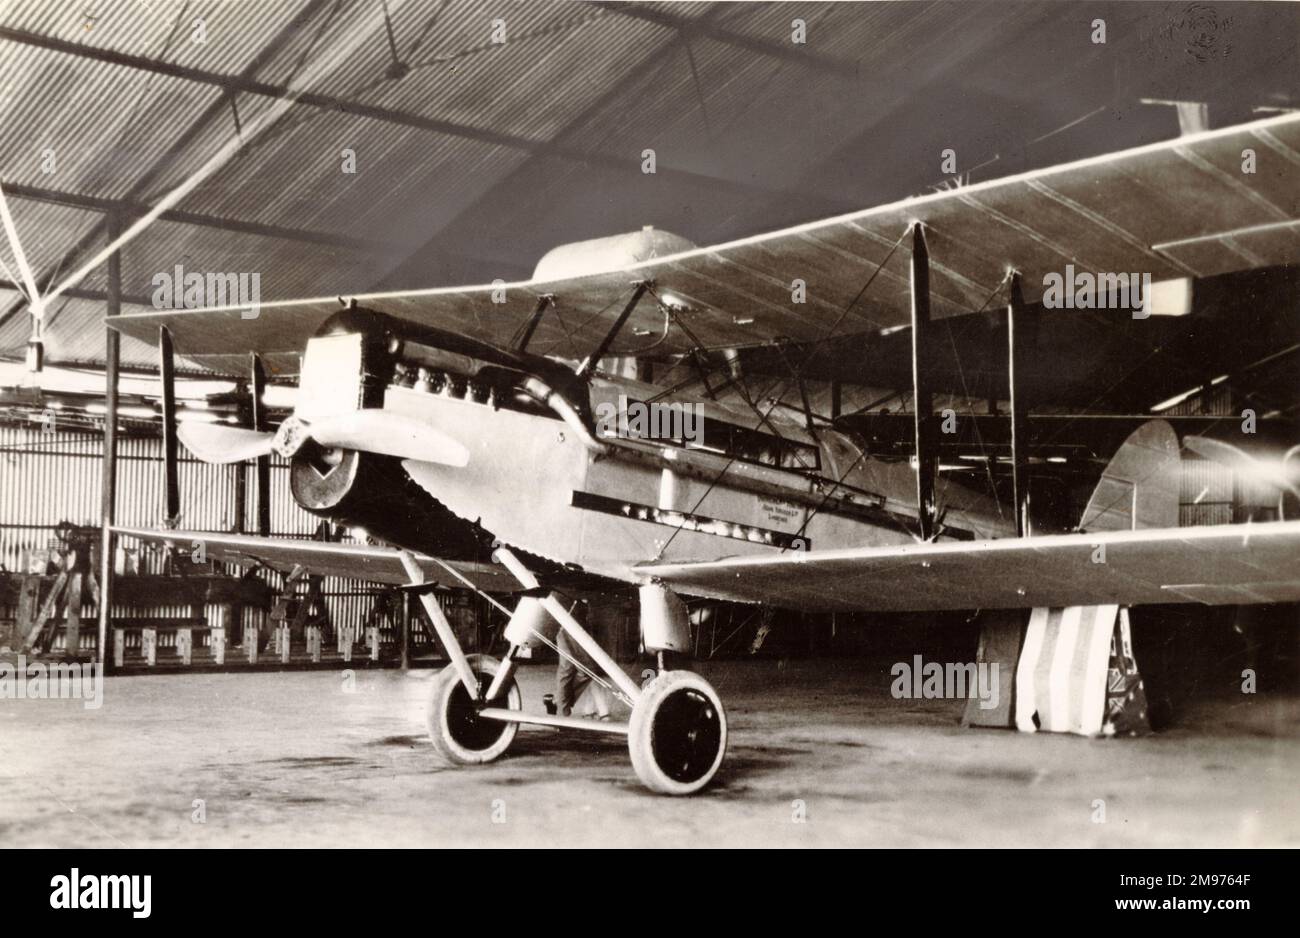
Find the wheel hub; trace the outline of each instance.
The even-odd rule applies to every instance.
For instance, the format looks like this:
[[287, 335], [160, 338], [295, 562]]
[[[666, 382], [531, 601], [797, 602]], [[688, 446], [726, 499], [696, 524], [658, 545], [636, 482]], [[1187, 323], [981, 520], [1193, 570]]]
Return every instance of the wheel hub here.
[[446, 707], [446, 721], [449, 734], [457, 744], [471, 750], [486, 750], [499, 740], [508, 727], [504, 722], [482, 718], [479, 714], [484, 705], [480, 702], [492, 682], [488, 675], [477, 675], [479, 699], [471, 699], [463, 683], [457, 682], [450, 692]]
[[652, 747], [655, 760], [665, 774], [677, 782], [688, 783], [696, 781], [711, 770], [721, 745], [722, 729], [718, 712], [708, 697], [694, 689], [683, 688], [664, 699], [654, 720]]

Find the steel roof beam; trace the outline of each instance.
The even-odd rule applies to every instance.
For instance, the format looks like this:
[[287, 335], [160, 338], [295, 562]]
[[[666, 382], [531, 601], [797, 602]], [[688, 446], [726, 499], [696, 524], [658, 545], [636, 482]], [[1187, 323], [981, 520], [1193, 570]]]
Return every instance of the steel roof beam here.
[[[398, 248], [408, 249], [418, 245], [402, 242], [372, 240], [333, 233], [273, 225], [175, 209], [162, 213], [160, 220], [225, 231], [326, 246], [334, 246], [358, 251], [379, 253]], [[105, 214], [114, 211], [120, 211], [127, 220], [134, 216], [141, 216], [149, 211], [149, 206], [135, 201], [113, 199], [49, 189], [8, 181], [2, 181], [4, 190], [18, 199], [61, 205]]]
[[[288, 86], [239, 75], [229, 75], [118, 51], [96, 48], [24, 30], [0, 26], [0, 39], [116, 66], [129, 68], [220, 88], [229, 93], [240, 92], [274, 98], [294, 98], [296, 104], [353, 115], [530, 153], [544, 151], [546, 155], [640, 174], [640, 161], [567, 147], [556, 147], [549, 142], [394, 110], [315, 92], [294, 93]], [[795, 193], [754, 184], [660, 165], [658, 174], [709, 187], [722, 187], [749, 194], [790, 195]]]
[[767, 57], [774, 58], [810, 69], [846, 78], [858, 78], [858, 63], [822, 60], [794, 48], [792, 44], [759, 39], [726, 28], [704, 18], [685, 17], [664, 11], [621, 2], [606, 2], [602, 1], [592, 4], [610, 12], [690, 34], [703, 36], [721, 43], [733, 46]]
[[[64, 291], [61, 297], [101, 302], [107, 302], [108, 298], [107, 292], [95, 289], [78, 287], [73, 287]], [[154, 309], [152, 298], [145, 296], [124, 294], [120, 297], [122, 305], [137, 306]], [[9, 279], [0, 279], [0, 290], [21, 292], [19, 285]], [[5, 314], [0, 320], [0, 326], [4, 325], [10, 314]], [[19, 305], [26, 305], [24, 299]]]
[[[554, 155], [561, 155], [565, 147], [561, 140], [578, 131], [610, 105], [634, 89], [666, 64], [663, 56], [677, 41], [677, 37], [665, 37], [643, 61], [626, 72], [554, 133], [550, 141], [533, 152], [530, 157], [501, 179], [489, 190], [464, 207], [437, 232], [414, 250], [408, 260], [422, 256], [445, 241], [461, 220], [473, 217], [494, 194], [520, 179], [527, 179], [528, 173], [534, 170], [538, 161]], [[813, 210], [823, 210], [827, 216], [845, 210], [844, 205], [833, 205], [815, 196], [805, 196], [801, 199]], [[716, 5], [698, 18], [701, 24], [718, 13], [719, 9]], [[402, 271], [400, 266], [376, 286], [381, 288], [393, 284], [392, 275]], [[791, 192], [770, 192], [766, 194], [788, 197]]]

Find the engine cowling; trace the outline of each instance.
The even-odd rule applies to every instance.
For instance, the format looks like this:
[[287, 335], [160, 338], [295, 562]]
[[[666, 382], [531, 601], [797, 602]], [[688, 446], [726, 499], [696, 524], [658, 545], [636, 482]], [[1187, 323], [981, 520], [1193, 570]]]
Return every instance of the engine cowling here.
[[360, 527], [384, 541], [428, 553], [460, 559], [484, 559], [491, 540], [477, 525], [459, 518], [410, 479], [399, 459], [369, 453], [346, 450], [324, 450], [310, 445], [290, 461], [290, 489], [295, 502], [309, 512], [349, 526]]

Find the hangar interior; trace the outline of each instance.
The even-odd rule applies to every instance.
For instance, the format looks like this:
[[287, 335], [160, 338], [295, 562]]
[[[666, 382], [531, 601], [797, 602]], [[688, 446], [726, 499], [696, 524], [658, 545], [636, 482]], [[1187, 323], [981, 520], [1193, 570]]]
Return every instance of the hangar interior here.
[[[300, 361], [270, 354], [239, 368], [209, 366], [105, 329], [104, 318], [171, 305], [187, 270], [255, 277], [262, 301], [522, 280], [553, 246], [653, 226], [701, 246], [1300, 108], [1300, 8], [1240, 3], [1207, 26], [1158, 4], [956, 3], [525, 3], [286, 0], [277, 3], [0, 1], [0, 125], [0, 184], [26, 256], [0, 255], [0, 642], [10, 655], [101, 661], [122, 673], [442, 664], [417, 597], [353, 579], [239, 570], [204, 558], [199, 544], [162, 547], [102, 534], [106, 516], [117, 523], [364, 542], [367, 531], [328, 524], [294, 504], [283, 457], [216, 466], [173, 452], [176, 485], [169, 486], [164, 420], [273, 428], [292, 411]], [[1077, 513], [1116, 442], [1113, 429], [1082, 428], [1078, 414], [1161, 415], [1199, 430], [1257, 413], [1263, 437], [1294, 443], [1300, 325], [1296, 269], [1246, 260], [1241, 271], [1197, 279], [1181, 315], [1153, 318], [1150, 332], [1100, 326], [1096, 317], [1058, 318], [1026, 387], [1054, 397], [1039, 413], [1073, 419], [1069, 445], [1037, 452], [1042, 483]], [[605, 370], [736, 403], [787, 374], [791, 357], [807, 360], [797, 382], [781, 382], [780, 408], [830, 421], [849, 418], [876, 449], [907, 454], [913, 413], [910, 338], [905, 328], [804, 345], [759, 333], [724, 353], [731, 378], [715, 390], [690, 356], [624, 349], [601, 360]], [[966, 615], [817, 615], [720, 605], [693, 623], [696, 656], [780, 665], [803, 659], [973, 655], [979, 628]], [[1230, 613], [1170, 607], [1134, 619], [1138, 661], [1154, 684], [1152, 717], [1176, 721], [1183, 704], [1229, 692], [1244, 666], [1267, 660], [1262, 685], [1294, 696], [1300, 675], [1294, 607], [1235, 627]], [[935, 407], [996, 417], [1006, 412], [1005, 325], [996, 306], [951, 319], [930, 366], [940, 389]], [[1245, 471], [1183, 453], [1179, 522], [1186, 526], [1269, 520], [1281, 512], [1274, 492]], [[504, 618], [472, 590], [443, 589], [437, 599], [470, 649], [498, 647]], [[637, 660], [636, 614], [623, 596], [601, 608], [601, 634], [617, 659]], [[1005, 498], [998, 444], [977, 435], [948, 471], [983, 477]], [[564, 322], [537, 350], [575, 364], [592, 348]], [[19, 266], [51, 297], [37, 323]], [[97, 628], [104, 585], [111, 597], [106, 631]], [[1095, 18], [1106, 21], [1106, 42], [1086, 41]], [[942, 170], [940, 152], [956, 150], [959, 173]], [[165, 400], [162, 369], [174, 370], [174, 401]], [[807, 42], [790, 42], [794, 22], [805, 24]], [[146, 220], [118, 250], [104, 250]]]

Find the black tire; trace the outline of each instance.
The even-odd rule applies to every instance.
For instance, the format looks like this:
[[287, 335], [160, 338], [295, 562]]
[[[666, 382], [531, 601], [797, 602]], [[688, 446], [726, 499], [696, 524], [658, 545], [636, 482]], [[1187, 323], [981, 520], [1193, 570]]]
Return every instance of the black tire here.
[[711, 685], [696, 673], [685, 671], [666, 671], [657, 676], [643, 691], [633, 709], [629, 725], [628, 745], [634, 771], [645, 786], [659, 794], [688, 795], [703, 789], [714, 777], [724, 758], [727, 744], [727, 722], [721, 702]]
[[[436, 674], [432, 681], [427, 717], [427, 724], [433, 748], [447, 763], [463, 765], [484, 764], [493, 761], [506, 752], [518, 732], [519, 724], [485, 719], [478, 716], [478, 707], [464, 686], [454, 665], [448, 665]], [[480, 692], [486, 692], [501, 664], [490, 656], [468, 655], [467, 659], [479, 680]], [[492, 705], [517, 710], [522, 708], [520, 690], [512, 677], [500, 696]]]

